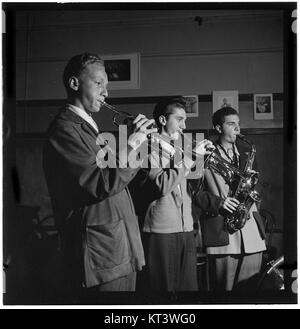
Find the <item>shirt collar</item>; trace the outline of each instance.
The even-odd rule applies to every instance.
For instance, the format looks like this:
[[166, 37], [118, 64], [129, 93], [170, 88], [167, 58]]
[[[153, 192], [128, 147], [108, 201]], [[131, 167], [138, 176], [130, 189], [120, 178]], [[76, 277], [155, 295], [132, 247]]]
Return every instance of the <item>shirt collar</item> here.
[[[221, 144], [217, 144], [218, 149], [224, 159], [225, 158], [227, 157], [226, 154], [225, 155], [223, 148], [219, 145]], [[235, 153], [239, 158], [240, 154], [236, 145], [237, 144], [233, 144], [234, 153]]]
[[[240, 157], [240, 154], [237, 147], [235, 143], [234, 143], [232, 148], [238, 157], [239, 155]], [[216, 144], [219, 150], [223, 151], [223, 148], [221, 146], [220, 148], [221, 142], [220, 137], [215, 144]], [[223, 153], [225, 152], [221, 152]]]
[[95, 121], [93, 120], [92, 116], [87, 113], [87, 112], [80, 108], [76, 106], [71, 104], [67, 104], [67, 109], [71, 110], [73, 112], [89, 123], [98, 133], [99, 131], [99, 129]]

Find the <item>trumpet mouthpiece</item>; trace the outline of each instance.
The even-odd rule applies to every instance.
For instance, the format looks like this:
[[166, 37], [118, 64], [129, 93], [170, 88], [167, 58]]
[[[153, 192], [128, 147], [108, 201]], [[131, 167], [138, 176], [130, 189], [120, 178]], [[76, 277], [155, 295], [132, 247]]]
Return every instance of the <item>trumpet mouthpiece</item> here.
[[242, 134], [238, 134], [237, 137], [241, 138], [239, 139], [244, 139], [245, 137], [246, 136]]

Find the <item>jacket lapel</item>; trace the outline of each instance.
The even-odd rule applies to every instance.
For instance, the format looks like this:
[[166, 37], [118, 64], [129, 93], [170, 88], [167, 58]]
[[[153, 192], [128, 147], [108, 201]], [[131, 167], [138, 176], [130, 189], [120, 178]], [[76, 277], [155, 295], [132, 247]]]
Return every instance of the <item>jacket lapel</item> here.
[[67, 121], [71, 121], [76, 123], [81, 124], [83, 130], [89, 134], [95, 137], [99, 136], [98, 135], [98, 132], [86, 121], [78, 115], [75, 113], [69, 110], [65, 107], [60, 111], [59, 116], [62, 119]]
[[98, 136], [98, 132], [87, 122], [85, 120], [82, 124], [82, 129], [86, 132], [96, 137]]

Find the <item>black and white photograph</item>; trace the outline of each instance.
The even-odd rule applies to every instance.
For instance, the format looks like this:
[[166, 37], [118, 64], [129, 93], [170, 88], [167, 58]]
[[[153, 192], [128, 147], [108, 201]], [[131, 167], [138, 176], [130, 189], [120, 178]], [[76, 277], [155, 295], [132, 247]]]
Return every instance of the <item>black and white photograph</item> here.
[[[295, 27], [297, 2], [263, 3], [99, 3], [3, 3], [2, 63], [3, 107], [2, 189], [3, 209], [2, 231], [3, 251], [3, 307], [79, 307], [128, 306], [152, 308], [163, 306], [203, 308], [207, 307], [276, 306], [297, 307], [297, 199], [296, 64], [297, 40]], [[104, 324], [122, 323], [112, 315]], [[200, 324], [200, 318], [196, 315], [188, 320]], [[142, 324], [141, 319], [133, 318], [131, 325]]]
[[271, 94], [255, 94], [254, 97], [254, 119], [257, 120], [270, 120], [274, 119], [273, 108], [273, 95]]
[[186, 116], [189, 117], [198, 117], [199, 114], [198, 97], [199, 96], [196, 95], [192, 96], [184, 96], [184, 97], [186, 101]]
[[238, 92], [237, 90], [228, 90], [224, 91], [213, 91], [213, 113], [217, 111], [219, 109], [223, 107], [230, 107], [234, 108], [238, 113], [239, 111]]
[[110, 55], [103, 55], [100, 57], [104, 60], [105, 68], [108, 77], [109, 85], [109, 90], [120, 89], [138, 89], [140, 80], [139, 74], [140, 70], [140, 54], [136, 53], [131, 54]]

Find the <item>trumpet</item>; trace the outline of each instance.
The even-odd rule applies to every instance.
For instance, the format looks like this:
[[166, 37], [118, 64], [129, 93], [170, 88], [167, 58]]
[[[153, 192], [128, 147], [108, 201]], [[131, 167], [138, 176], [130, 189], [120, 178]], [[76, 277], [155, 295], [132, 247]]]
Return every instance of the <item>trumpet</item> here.
[[[101, 105], [115, 113], [113, 117], [113, 123], [118, 127], [123, 123], [129, 120], [134, 120], [134, 116], [128, 112], [119, 110], [114, 106], [111, 105], [107, 103], [103, 100], [102, 102], [101, 100]], [[150, 140], [152, 141], [160, 143], [162, 150], [165, 154], [170, 155], [172, 156], [175, 152], [173, 148], [169, 143], [165, 144], [160, 142], [158, 139], [159, 134], [148, 134], [147, 137], [150, 142]], [[157, 148], [152, 145], [152, 149], [157, 150], [155, 151], [159, 152], [159, 148]], [[118, 121], [121, 116], [123, 116], [123, 118], [122, 123], [118, 122]], [[151, 127], [152, 128], [154, 127], [154, 123]]]
[[[192, 155], [193, 155], [197, 157], [200, 155], [195, 151], [196, 146], [199, 144], [199, 142], [197, 139], [191, 138], [191, 139], [187, 137], [187, 135], [182, 132], [180, 133], [182, 137], [182, 138], [186, 140], [191, 147], [192, 149]], [[213, 145], [210, 147], [206, 147], [206, 151], [212, 152], [215, 148]], [[210, 141], [206, 139], [205, 139], [203, 141]], [[201, 144], [202, 141], [200, 141]]]
[[[182, 156], [188, 152], [174, 142], [173, 146], [170, 139], [166, 136], [156, 133], [147, 135], [149, 140], [158, 143], [161, 147], [163, 151], [172, 157], [177, 152]], [[104, 101], [101, 101], [101, 105], [110, 110], [114, 112], [113, 121], [114, 125], [118, 127], [123, 123], [129, 120], [134, 120], [135, 116], [128, 112], [119, 110], [114, 106], [110, 105]], [[191, 141], [181, 130], [180, 132], [181, 138], [187, 140], [190, 145], [194, 145], [199, 142], [193, 139]], [[197, 158], [199, 155], [192, 147], [191, 154]], [[121, 124], [120, 122], [120, 117], [124, 116]], [[155, 148], [152, 144], [152, 148], [155, 149]], [[152, 128], [156, 125], [153, 124]]]
[[[192, 159], [197, 162], [202, 159], [202, 157], [206, 155], [210, 156], [215, 148], [213, 145], [209, 145], [208, 140], [205, 139], [201, 141], [197, 140], [193, 138], [191, 139], [187, 137], [187, 135], [180, 131], [181, 140], [185, 141], [182, 147], [175, 142], [173, 143], [174, 140], [171, 140], [168, 136], [159, 134], [158, 133], [152, 134], [152, 139], [156, 142], [171, 155], [171, 158], [175, 159], [175, 154], [177, 160], [184, 159], [186, 155], [189, 159], [192, 155]], [[197, 146], [201, 143], [205, 143], [205, 153], [197, 152]]]
[[122, 124], [117, 121], [120, 116], [124, 116], [125, 117], [123, 121], [123, 122], [127, 120], [133, 120], [134, 118], [134, 116], [128, 112], [119, 110], [114, 106], [111, 105], [107, 103], [103, 100], [102, 102], [101, 100], [101, 105], [114, 112], [115, 113], [113, 117], [113, 123], [118, 127]]

